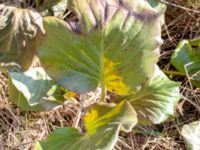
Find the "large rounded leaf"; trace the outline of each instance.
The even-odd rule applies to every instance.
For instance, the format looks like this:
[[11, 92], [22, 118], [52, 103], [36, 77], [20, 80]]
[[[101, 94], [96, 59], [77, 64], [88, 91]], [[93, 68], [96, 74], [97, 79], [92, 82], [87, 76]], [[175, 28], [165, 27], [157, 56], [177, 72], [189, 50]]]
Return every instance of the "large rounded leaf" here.
[[105, 90], [105, 86], [109, 91], [118, 93], [120, 95], [127, 95], [136, 90], [141, 84], [146, 82], [152, 75], [154, 69], [153, 66], [157, 62], [159, 54], [158, 48], [161, 43], [160, 32], [163, 16], [162, 12], [155, 9], [145, 0], [125, 0], [121, 1], [115, 0], [68, 0], [69, 9], [75, 12], [81, 22], [71, 22], [67, 23], [56, 18], [50, 17], [44, 19], [44, 24], [47, 34], [42, 43], [38, 49], [38, 54], [43, 66], [44, 66], [50, 76], [63, 86], [79, 93], [87, 92], [95, 89], [100, 84]]
[[73, 128], [62, 128], [55, 131], [47, 139], [36, 144], [34, 150], [67, 150], [65, 149], [74, 150], [111, 150], [116, 142], [119, 131], [121, 126], [126, 131], [131, 131], [132, 127], [136, 124], [137, 120], [136, 113], [132, 107], [129, 103], [123, 101], [115, 107], [111, 106], [96, 104], [92, 107], [86, 115], [84, 119], [85, 124], [86, 128], [86, 134], [81, 134], [77, 129]]
[[59, 85], [56, 85], [54, 81], [50, 78], [42, 68], [32, 68], [25, 72], [9, 72], [9, 96], [12, 101], [13, 101], [24, 110], [35, 110], [33, 111], [40, 110], [48, 110], [62, 104], [64, 100], [64, 93], [61, 89]]
[[35, 53], [36, 40], [35, 38], [38, 32], [45, 34], [43, 33], [45, 32], [43, 28], [42, 17], [34, 10], [30, 8], [26, 9], [22, 9], [10, 6], [6, 6], [2, 5], [0, 7], [0, 40], [0, 67], [5, 68], [11, 69], [13, 67], [20, 65], [19, 67], [25, 68], [25, 69], [29, 67], [31, 63]]
[[179, 89], [180, 83], [178, 83], [171, 81], [156, 65], [156, 69], [153, 76], [149, 82], [142, 87], [140, 91], [130, 97], [129, 96], [129, 101], [137, 112], [138, 116], [139, 123], [144, 124], [150, 124], [152, 123], [157, 124], [162, 122], [166, 120], [169, 116], [174, 114], [174, 110], [180, 98], [180, 94]]
[[187, 149], [190, 150], [199, 150], [200, 148], [200, 121], [197, 121], [193, 122], [189, 124], [184, 125], [182, 129], [181, 133], [186, 143]]

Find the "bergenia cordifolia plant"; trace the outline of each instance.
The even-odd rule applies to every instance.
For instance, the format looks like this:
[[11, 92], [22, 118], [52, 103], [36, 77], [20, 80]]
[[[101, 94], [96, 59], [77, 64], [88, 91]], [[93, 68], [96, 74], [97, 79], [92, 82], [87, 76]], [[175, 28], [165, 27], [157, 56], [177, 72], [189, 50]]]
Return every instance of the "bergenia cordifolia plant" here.
[[185, 142], [186, 148], [189, 150], [198, 150], [200, 146], [200, 121], [195, 121], [188, 124], [185, 124], [183, 127], [181, 131], [181, 135], [182, 135]]
[[[62, 20], [62, 12], [59, 17], [51, 16], [44, 16], [42, 19], [35, 10], [29, 9], [21, 9], [7, 6], [3, 6], [0, 20], [4, 25], [0, 31], [0, 41], [1, 63], [4, 68], [9, 71], [9, 92], [11, 99], [25, 110], [49, 110], [63, 103], [66, 98], [62, 96], [68, 92], [74, 92], [81, 95], [90, 92], [94, 92], [97, 88], [101, 92], [99, 99], [87, 107], [87, 112], [83, 119], [86, 133], [71, 127], [61, 128], [54, 131], [46, 140], [36, 142], [34, 149], [37, 150], [104, 150], [110, 150], [114, 148], [120, 130], [128, 132], [138, 123], [145, 125], [161, 123], [174, 113], [174, 109], [180, 97], [179, 90], [179, 84], [172, 81], [162, 72], [156, 64], [159, 58], [159, 48], [162, 43], [161, 36], [161, 27], [163, 23], [164, 17], [165, 6], [153, 0], [69, 0], [65, 3], [68, 10], [74, 13], [77, 19]], [[41, 67], [31, 67], [26, 61], [32, 59], [34, 55], [38, 57], [41, 64]], [[109, 104], [106, 98], [108, 93], [115, 95], [115, 99]], [[35, 16], [39, 16], [40, 23], [35, 23]], [[23, 11], [24, 13], [13, 15], [17, 11]], [[15, 41], [19, 46], [17, 50], [14, 47]], [[5, 39], [10, 36], [13, 42]], [[26, 53], [32, 55], [27, 58]], [[11, 64], [15, 63], [18, 69]], [[21, 17], [26, 14], [26, 18]], [[28, 64], [29, 70], [26, 69]], [[54, 5], [58, 5], [59, 1]], [[83, 101], [87, 102], [87, 98]], [[42, 25], [40, 19], [43, 21]], [[4, 37], [6, 31], [7, 35]]]
[[199, 39], [188, 40], [184, 40], [180, 41], [171, 58], [171, 64], [178, 70], [177, 74], [179, 74], [183, 76], [187, 76], [188, 79], [192, 85], [196, 87], [200, 87], [200, 71], [199, 73], [200, 67], [200, 54], [199, 50], [200, 46], [200, 39], [198, 38]]

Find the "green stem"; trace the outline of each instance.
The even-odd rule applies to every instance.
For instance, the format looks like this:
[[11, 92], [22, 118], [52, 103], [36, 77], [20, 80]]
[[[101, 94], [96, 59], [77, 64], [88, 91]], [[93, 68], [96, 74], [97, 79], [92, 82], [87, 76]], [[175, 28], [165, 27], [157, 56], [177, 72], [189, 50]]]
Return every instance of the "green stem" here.
[[101, 92], [101, 97], [100, 101], [103, 102], [107, 101], [106, 100], [106, 96], [107, 92], [105, 80], [105, 72], [104, 74], [105, 69], [105, 65], [104, 62], [105, 64], [104, 51], [104, 41], [103, 36], [104, 38], [104, 32], [100, 33], [102, 34], [101, 42], [101, 46], [100, 59], [100, 86], [102, 91]]
[[105, 84], [103, 85], [101, 85], [101, 90], [102, 88], [101, 94], [100, 102], [101, 100], [101, 102], [105, 102], [106, 100], [107, 90]]
[[163, 70], [164, 73], [171, 75], [176, 75], [185, 76], [185, 74], [180, 72], [167, 70]]

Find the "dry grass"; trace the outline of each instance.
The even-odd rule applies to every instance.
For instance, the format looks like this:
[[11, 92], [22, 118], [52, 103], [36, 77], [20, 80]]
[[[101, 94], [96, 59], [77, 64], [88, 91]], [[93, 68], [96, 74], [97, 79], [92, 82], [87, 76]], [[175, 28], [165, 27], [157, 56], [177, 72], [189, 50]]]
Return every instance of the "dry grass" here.
[[[43, 139], [56, 128], [67, 126], [76, 126], [77, 122], [79, 107], [63, 106], [59, 109], [41, 113], [27, 112], [23, 112], [8, 100], [6, 78], [3, 74], [0, 74], [0, 83], [1, 87], [0, 100], [0, 149], [11, 150], [27, 150], [31, 148], [36, 139], [38, 140]], [[200, 119], [200, 89], [195, 88], [190, 86], [187, 77], [178, 76], [172, 73], [168, 73], [169, 77], [174, 80], [182, 82], [181, 91], [182, 97], [177, 109], [175, 116], [171, 116], [167, 121], [162, 124], [144, 127], [139, 125], [130, 133], [120, 133], [119, 139], [117, 144], [115, 147], [116, 150], [168, 150], [185, 150], [183, 140], [179, 133], [183, 125], [190, 122], [195, 121]], [[158, 65], [164, 70], [174, 70], [174, 69], [169, 62], [171, 55], [178, 42], [183, 39], [192, 39], [200, 36], [200, 4], [199, 0], [170, 0], [166, 1], [162, 1], [167, 4], [168, 8], [166, 14], [166, 22], [163, 28], [163, 35], [164, 43], [161, 49], [161, 57]], [[82, 126], [81, 121], [78, 126]]]

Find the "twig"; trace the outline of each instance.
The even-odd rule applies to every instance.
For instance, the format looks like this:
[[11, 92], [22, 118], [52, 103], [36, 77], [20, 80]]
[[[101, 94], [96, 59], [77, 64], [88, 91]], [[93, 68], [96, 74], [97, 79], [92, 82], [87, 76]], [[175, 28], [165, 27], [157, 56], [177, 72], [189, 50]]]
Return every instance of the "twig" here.
[[118, 142], [119, 142], [125, 147], [128, 149], [132, 150], [132, 148], [126, 143], [122, 140], [121, 141], [120, 137], [118, 137]]
[[78, 128], [79, 123], [81, 118], [82, 112], [83, 111], [79, 110], [77, 116], [76, 121], [74, 127], [77, 128]]
[[185, 10], [190, 11], [195, 13], [199, 13], [200, 15], [200, 11], [192, 9], [182, 6], [168, 2], [164, 0], [160, 0], [160, 2], [171, 6], [179, 8]]
[[193, 64], [195, 63], [193, 62], [191, 62], [189, 63], [185, 65], [184, 64], [185, 73], [186, 71], [186, 76], [187, 76], [190, 87], [191, 90], [195, 90], [193, 88], [192, 82], [191, 84], [191, 80], [187, 67], [188, 67]]
[[80, 100], [79, 107], [80, 107], [78, 111], [78, 112], [74, 126], [76, 128], [78, 128], [79, 124], [82, 114], [83, 107], [86, 97], [86, 95], [84, 94], [80, 96]]
[[168, 37], [172, 45], [176, 46], [176, 45], [173, 41], [173, 39], [172, 39], [168, 30], [168, 28], [166, 24], [164, 24], [164, 28], [166, 31]]

